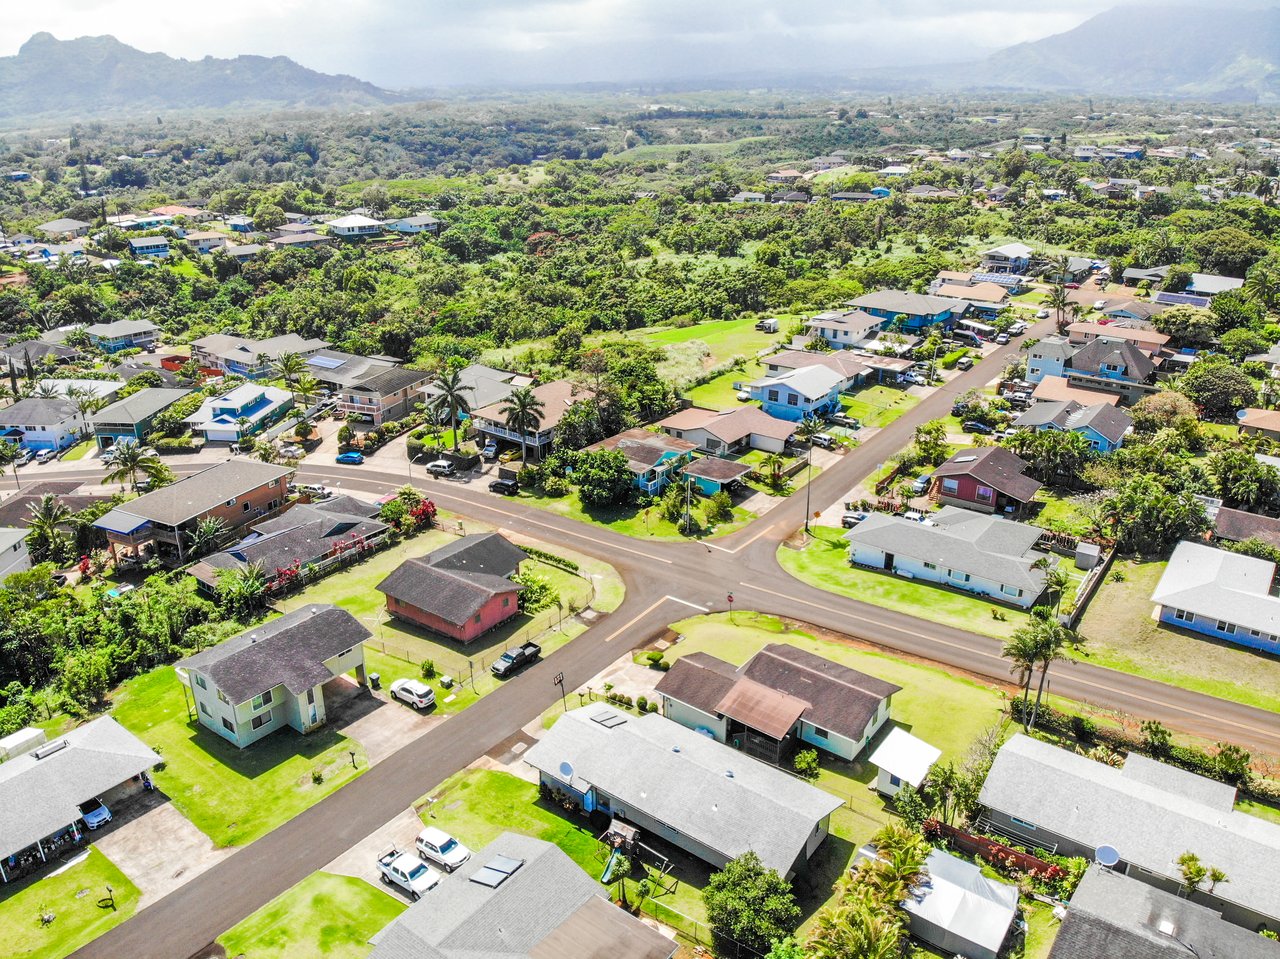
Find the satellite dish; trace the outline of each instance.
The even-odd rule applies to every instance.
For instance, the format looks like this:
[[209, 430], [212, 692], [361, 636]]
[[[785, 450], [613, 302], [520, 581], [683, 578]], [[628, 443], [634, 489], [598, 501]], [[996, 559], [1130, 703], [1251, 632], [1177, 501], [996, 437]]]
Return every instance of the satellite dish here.
[[559, 765], [559, 773], [562, 780], [566, 782], [572, 782], [574, 773], [574, 769], [571, 763], [567, 761], [562, 761]]
[[1095, 861], [1100, 865], [1108, 868], [1113, 867], [1118, 864], [1120, 857], [1118, 851], [1113, 847], [1109, 845], [1102, 845], [1097, 848], [1095, 854]]
[[1246, 418], [1248, 414], [1248, 410], [1241, 409], [1236, 412], [1235, 417], [1238, 420], [1242, 420]]

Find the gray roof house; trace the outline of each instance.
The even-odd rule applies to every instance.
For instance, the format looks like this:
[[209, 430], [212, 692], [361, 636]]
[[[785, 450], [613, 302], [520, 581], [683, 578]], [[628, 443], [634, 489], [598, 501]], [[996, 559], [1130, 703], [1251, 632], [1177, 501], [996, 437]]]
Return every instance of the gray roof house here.
[[1108, 451], [1120, 446], [1132, 426], [1132, 418], [1117, 406], [1107, 403], [1100, 403], [1086, 406], [1074, 400], [1037, 402], [1015, 419], [1012, 425], [1017, 428], [1026, 428], [1038, 431], [1052, 429], [1070, 432], [1079, 432], [1086, 436], [1093, 448]]
[[91, 344], [109, 353], [128, 348], [143, 347], [158, 341], [160, 331], [156, 324], [148, 320], [124, 319], [112, 322], [93, 324], [84, 328]]
[[506, 831], [462, 865], [424, 901], [418, 902], [373, 936], [371, 959], [604, 959], [670, 959], [677, 943], [614, 905], [602, 894], [605, 889], [554, 844]]
[[1280, 955], [1280, 945], [1253, 932], [1224, 921], [1216, 911], [1114, 871], [1093, 864], [1085, 874], [1072, 898], [1048, 959], [1189, 959], [1277, 959]]
[[803, 869], [828, 834], [831, 813], [842, 804], [839, 798], [656, 714], [634, 717], [597, 703], [563, 714], [543, 738], [524, 754], [524, 761], [539, 771], [541, 782], [590, 811], [597, 810], [637, 826], [644, 833], [674, 845], [718, 868], [747, 851], [756, 851], [764, 865], [787, 877]]
[[[191, 342], [191, 355], [200, 365], [246, 376], [255, 376], [270, 371], [269, 365], [285, 353], [295, 353], [305, 358], [328, 347], [328, 342], [315, 338], [305, 338], [293, 332], [261, 340], [227, 334], [211, 334]], [[259, 363], [259, 356], [265, 356], [267, 363]]]
[[156, 416], [192, 392], [186, 389], [144, 388], [103, 408], [89, 417], [99, 447], [108, 447], [122, 439], [141, 441], [150, 430]]
[[37, 231], [50, 237], [75, 236], [84, 236], [92, 224], [75, 219], [62, 217], [41, 224], [36, 227]]
[[1196, 542], [1184, 541], [1177, 545], [1151, 597], [1159, 607], [1159, 619], [1164, 624], [1272, 653], [1280, 653], [1280, 599], [1272, 590], [1277, 565], [1267, 560], [1216, 548]]
[[1000, 834], [1066, 855], [1093, 858], [1099, 846], [1109, 845], [1119, 853], [1118, 871], [1173, 893], [1182, 883], [1177, 857], [1190, 850], [1226, 872], [1230, 881], [1219, 883], [1212, 893], [1197, 890], [1190, 900], [1221, 910], [1224, 920], [1252, 929], [1262, 922], [1274, 928], [1280, 923], [1280, 884], [1275, 883], [1275, 866], [1280, 860], [1280, 825], [1234, 810], [1235, 788], [1132, 753], [1119, 769], [1018, 733], [1000, 748], [978, 798], [985, 811], [981, 824]]
[[[470, 409], [477, 410], [504, 401], [518, 387], [532, 384], [532, 379], [525, 375], [489, 367], [479, 364], [471, 364], [460, 371], [459, 377], [462, 384], [466, 388], [465, 396]], [[436, 399], [440, 393], [433, 380], [422, 388], [422, 392], [428, 405]]]
[[353, 670], [361, 687], [365, 684], [363, 643], [372, 634], [347, 611], [329, 604], [311, 604], [264, 623], [183, 660], [176, 667], [178, 678], [191, 692], [201, 724], [241, 748], [287, 725], [304, 734], [327, 721], [323, 685]]

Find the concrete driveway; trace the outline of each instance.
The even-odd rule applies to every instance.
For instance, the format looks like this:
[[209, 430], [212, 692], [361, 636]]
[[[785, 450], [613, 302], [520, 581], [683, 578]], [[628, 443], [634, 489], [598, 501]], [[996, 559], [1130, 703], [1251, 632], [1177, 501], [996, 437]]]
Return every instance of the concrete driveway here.
[[[376, 764], [445, 721], [445, 717], [430, 714], [420, 714], [410, 707], [390, 699], [385, 692], [374, 693], [362, 688], [343, 675], [326, 683], [323, 689], [329, 723], [344, 735], [356, 740], [365, 750], [370, 765]], [[392, 677], [383, 677], [384, 684]]]
[[365, 880], [408, 902], [408, 897], [397, 887], [382, 885], [377, 868], [377, 858], [393, 846], [401, 851], [413, 851], [414, 840], [423, 827], [422, 821], [413, 808], [408, 808], [389, 822], [380, 827], [323, 867], [323, 871]]

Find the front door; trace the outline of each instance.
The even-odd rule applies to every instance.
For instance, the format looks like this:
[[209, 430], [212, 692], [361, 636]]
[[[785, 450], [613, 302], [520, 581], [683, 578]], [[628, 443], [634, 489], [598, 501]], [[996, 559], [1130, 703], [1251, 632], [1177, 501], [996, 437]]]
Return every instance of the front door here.
[[893, 571], [895, 558], [894, 554], [885, 552], [884, 557], [884, 570]]

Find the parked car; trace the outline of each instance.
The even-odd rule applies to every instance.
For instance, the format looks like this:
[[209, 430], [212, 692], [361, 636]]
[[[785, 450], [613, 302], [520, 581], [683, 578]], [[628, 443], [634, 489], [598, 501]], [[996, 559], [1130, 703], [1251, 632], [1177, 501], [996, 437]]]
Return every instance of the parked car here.
[[13, 462], [15, 466], [24, 466], [33, 460], [35, 456], [33, 450], [22, 448]]
[[747, 390], [741, 390], [736, 393], [736, 398], [740, 401], [745, 402], [751, 400], [751, 393]]
[[319, 484], [297, 484], [293, 489], [297, 492], [308, 496], [313, 500], [318, 500], [327, 499], [333, 496], [333, 491]]
[[515, 649], [508, 650], [497, 660], [491, 666], [491, 671], [496, 677], [503, 678], [512, 675], [538, 659], [541, 653], [540, 645], [531, 642]]
[[519, 485], [517, 481], [513, 479], [497, 479], [489, 483], [489, 490], [496, 493], [507, 496], [514, 496], [519, 494]]
[[1107, 300], [1101, 299], [1094, 302], [1092, 309], [1100, 311], [1107, 307]]
[[499, 462], [504, 463], [509, 463], [521, 459], [522, 453], [521, 449], [517, 447], [506, 451], [500, 454], [498, 458]]
[[427, 471], [433, 475], [438, 476], [453, 476], [456, 472], [456, 468], [455, 464], [448, 460], [441, 459], [430, 462], [426, 466]]
[[845, 511], [842, 516], [842, 527], [846, 529], [852, 529], [867, 518], [868, 514], [861, 511]]
[[1028, 324], [1020, 319], [1012, 323], [1008, 329], [1009, 336], [1017, 336], [1023, 334], [1028, 328]]
[[828, 417], [828, 421], [836, 425], [842, 426], [854, 430], [860, 430], [862, 425], [859, 419], [841, 414], [835, 414]]
[[1011, 339], [1007, 332], [1000, 332], [995, 338], [995, 342], [999, 345], [1007, 345]]
[[923, 522], [925, 518], [923, 513], [914, 510], [910, 510], [901, 514], [902, 518], [914, 522]]
[[825, 449], [833, 448], [836, 444], [836, 438], [830, 434], [824, 433], [818, 433], [813, 436], [811, 441], [813, 445]]
[[932, 474], [926, 473], [914, 479], [912, 486], [912, 492], [916, 495], [922, 495], [928, 490], [932, 479]]
[[491, 439], [484, 446], [481, 452], [482, 457], [486, 460], [492, 461], [497, 459], [498, 455], [498, 447], [496, 441]]
[[133, 484], [134, 491], [140, 494], [148, 492], [153, 488], [154, 482], [149, 478], [145, 478]]
[[36, 463], [41, 465], [49, 463], [57, 458], [57, 451], [49, 449], [38, 451], [35, 457]]
[[471, 851], [443, 830], [433, 827], [427, 827], [420, 832], [414, 844], [422, 861], [433, 861], [440, 865], [446, 872], [451, 873], [469, 860]]
[[433, 690], [422, 681], [409, 678], [401, 678], [392, 682], [389, 687], [391, 696], [417, 709], [425, 709], [435, 705], [435, 695]]
[[349, 465], [361, 465], [364, 461], [364, 456], [360, 451], [351, 450], [337, 455], [335, 460], [338, 464]]
[[1049, 318], [1050, 314], [1050, 310], [1041, 308], [1043, 309], [1038, 310], [1035, 315], [1037, 319], [1041, 319], [1041, 320]]
[[976, 421], [966, 421], [963, 425], [964, 432], [981, 435], [992, 435], [995, 431], [990, 427], [983, 423]]
[[280, 448], [280, 455], [286, 458], [299, 459], [305, 455], [305, 451], [300, 445], [294, 444], [288, 444]]
[[1080, 284], [1076, 282], [1071, 282], [1064, 284], [1064, 289], [1076, 290], [1080, 289]]
[[393, 848], [380, 856], [377, 862], [380, 880], [386, 885], [398, 885], [414, 901], [419, 900], [423, 894], [436, 886], [442, 877], [413, 854], [400, 852]]
[[972, 368], [973, 364], [973, 359], [968, 356], [963, 356], [957, 360], [956, 367], [961, 370], [968, 370]]
[[112, 815], [109, 809], [100, 798], [94, 798], [80, 804], [79, 811], [87, 827], [91, 830], [95, 830], [111, 822]]

